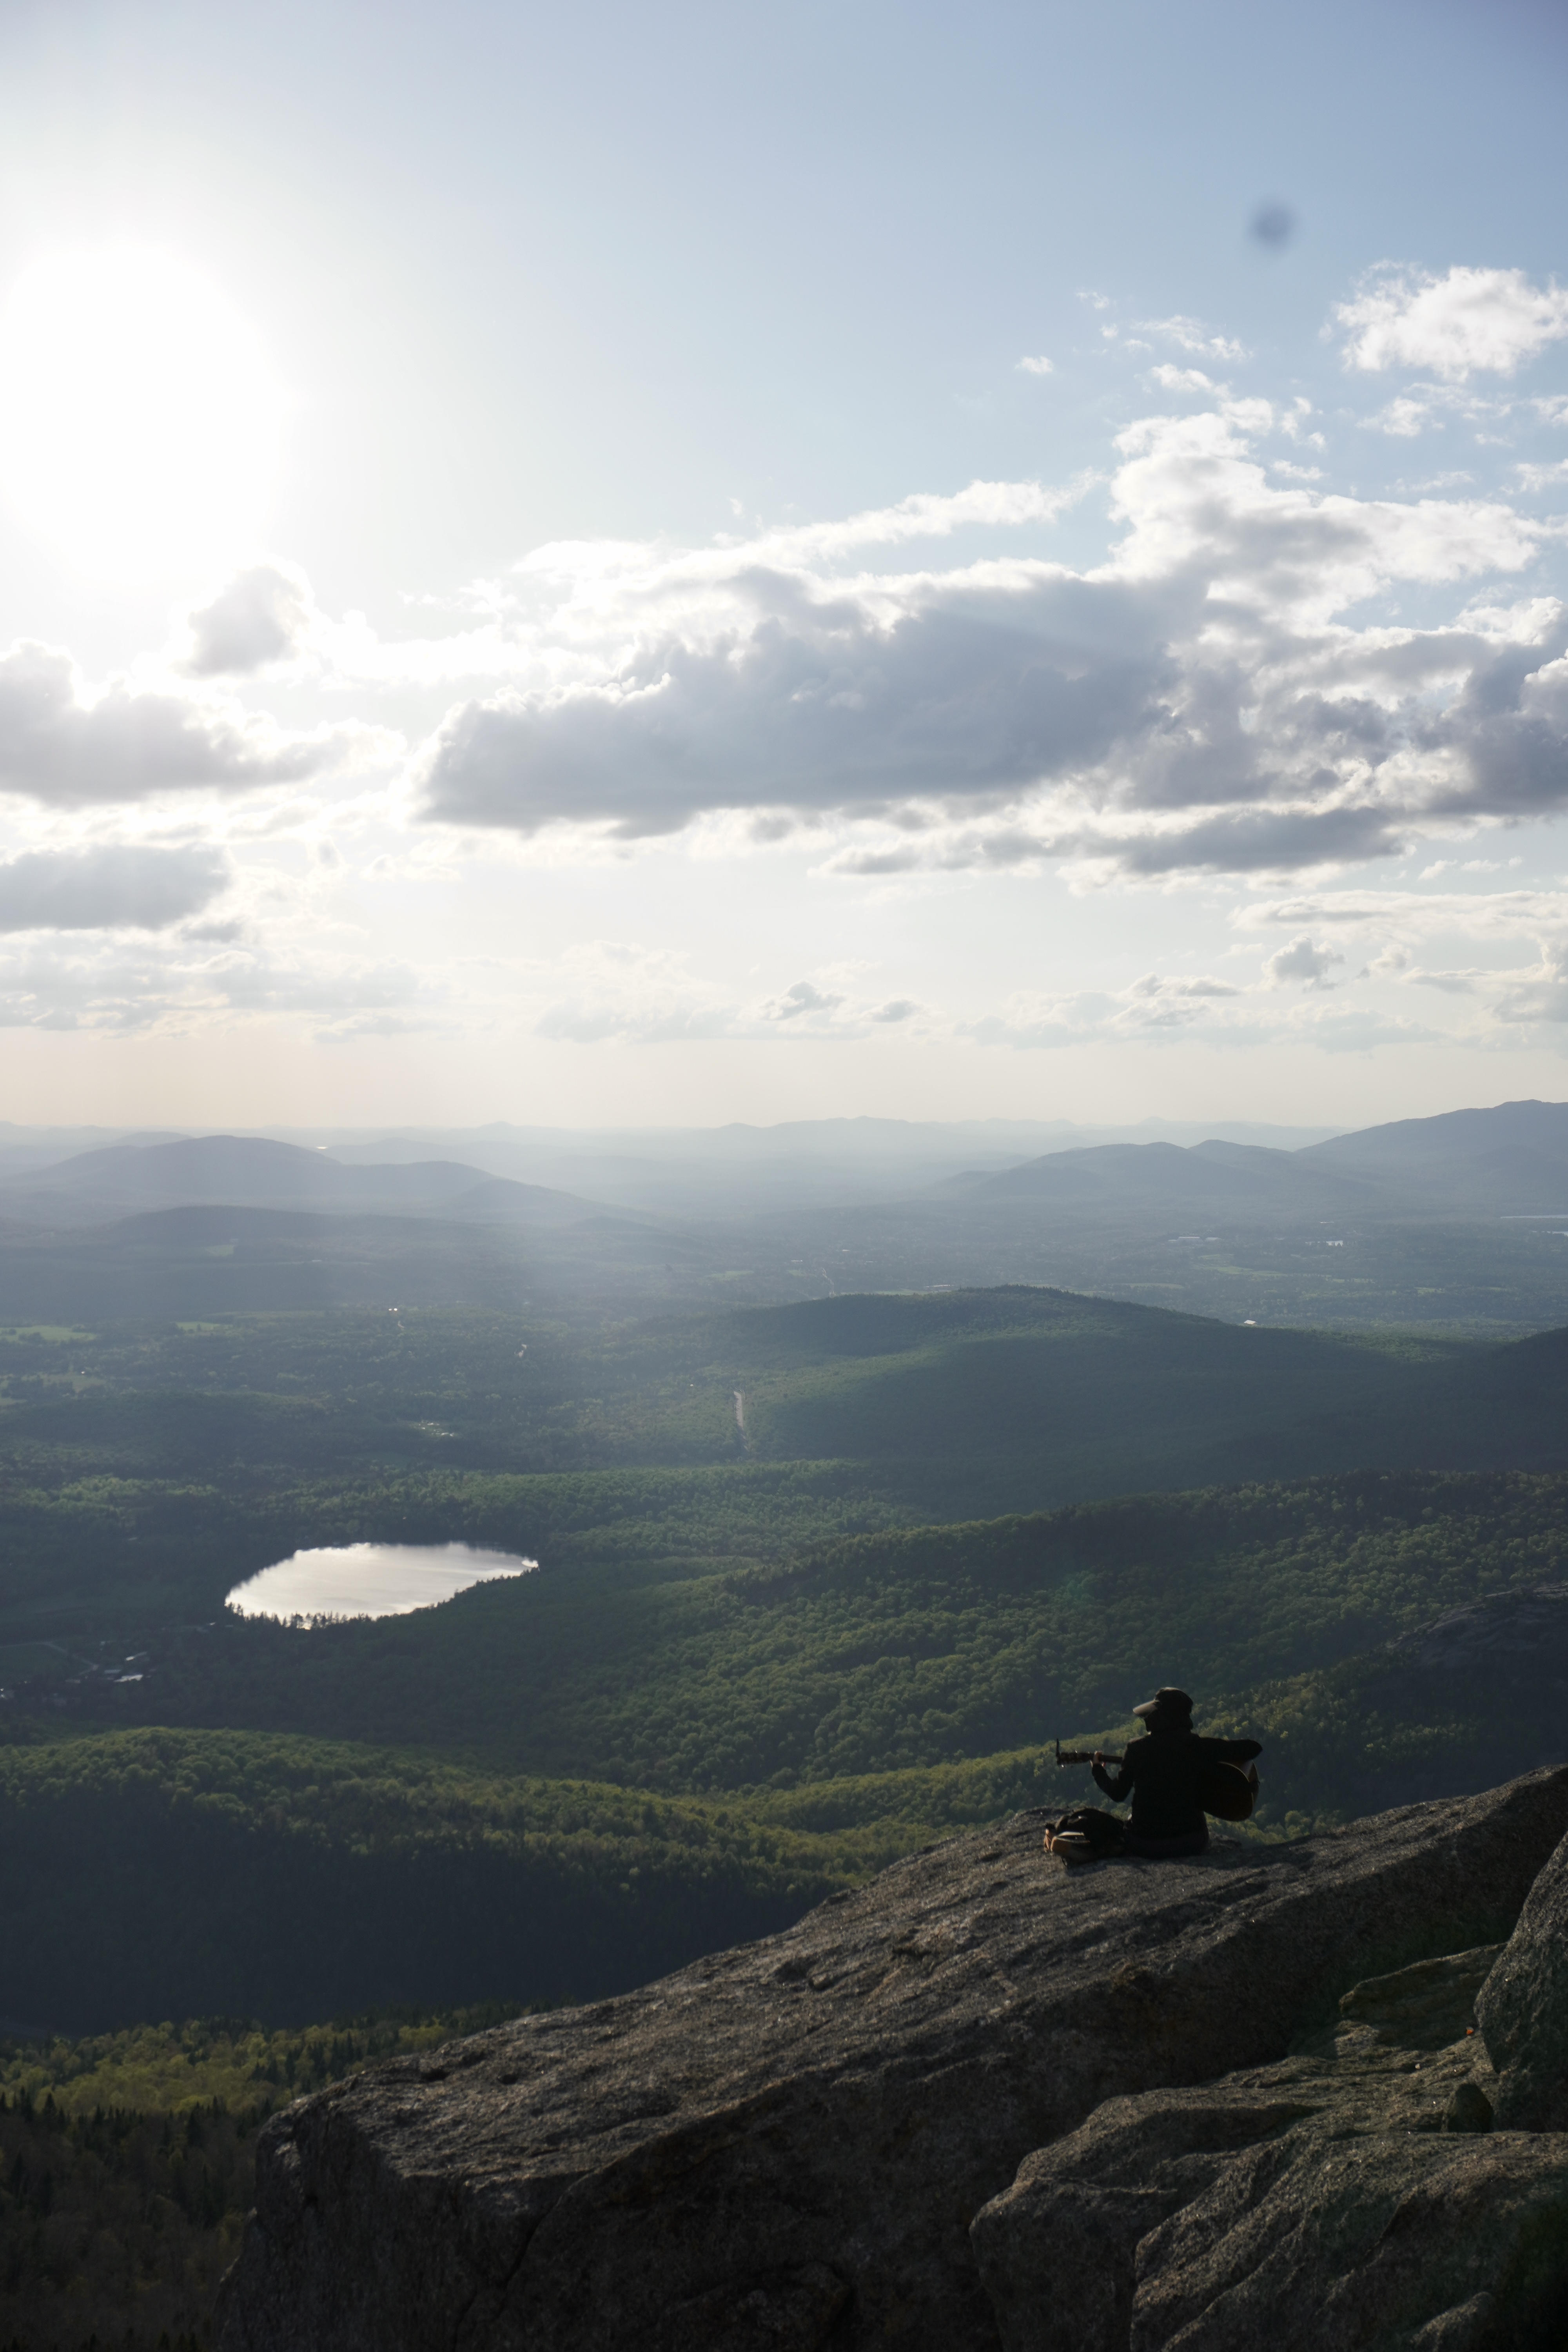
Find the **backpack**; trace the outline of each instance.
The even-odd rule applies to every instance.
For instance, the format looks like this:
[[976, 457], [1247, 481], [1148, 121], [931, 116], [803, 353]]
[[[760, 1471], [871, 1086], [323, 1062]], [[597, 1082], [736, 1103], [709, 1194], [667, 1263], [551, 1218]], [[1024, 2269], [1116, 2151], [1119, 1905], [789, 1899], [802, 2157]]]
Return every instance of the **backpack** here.
[[1121, 1819], [1096, 1809], [1087, 1808], [1068, 1812], [1047, 1826], [1048, 1847], [1065, 1861], [1102, 1859], [1121, 1855], [1125, 1852], [1126, 1825]]

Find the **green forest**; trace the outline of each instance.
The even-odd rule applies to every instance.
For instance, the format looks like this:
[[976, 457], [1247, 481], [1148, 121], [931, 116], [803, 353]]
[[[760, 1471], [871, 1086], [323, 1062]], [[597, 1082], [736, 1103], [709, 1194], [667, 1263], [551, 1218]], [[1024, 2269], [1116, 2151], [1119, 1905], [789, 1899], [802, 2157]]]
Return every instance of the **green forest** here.
[[[778, 1927], [894, 1859], [968, 1823], [1086, 1800], [1087, 1774], [1057, 1770], [1050, 1744], [1124, 1740], [1133, 1702], [1172, 1679], [1199, 1695], [1201, 1725], [1264, 1741], [1262, 1804], [1237, 1836], [1285, 1840], [1389, 1804], [1483, 1786], [1562, 1753], [1560, 1654], [1502, 1649], [1460, 1675], [1401, 1637], [1466, 1604], [1563, 1581], [1568, 1544], [1568, 1333], [1514, 1339], [1255, 1329], [1064, 1293], [1019, 1289], [818, 1301], [589, 1328], [490, 1311], [390, 1309], [7, 1328], [0, 1347], [0, 1845], [9, 1904], [0, 1972], [0, 2345], [195, 2344], [244, 2208], [255, 2132], [273, 2105], [419, 2036], [616, 1990]], [[284, 1624], [225, 1610], [234, 1586], [296, 1549], [364, 1540], [474, 1544], [534, 1559], [538, 1568], [405, 1615]]]
[[500, 2011], [478, 2009], [437, 2015], [370, 2016], [299, 2032], [268, 2032], [226, 2018], [144, 2028], [89, 2039], [21, 2044], [0, 2040], [0, 2307], [5, 2313], [6, 2352], [97, 2343], [124, 2352], [196, 2352], [210, 2340], [209, 2315], [216, 2283], [234, 2256], [251, 2197], [256, 2135], [268, 2116], [292, 2099], [368, 2063], [498, 2022]]

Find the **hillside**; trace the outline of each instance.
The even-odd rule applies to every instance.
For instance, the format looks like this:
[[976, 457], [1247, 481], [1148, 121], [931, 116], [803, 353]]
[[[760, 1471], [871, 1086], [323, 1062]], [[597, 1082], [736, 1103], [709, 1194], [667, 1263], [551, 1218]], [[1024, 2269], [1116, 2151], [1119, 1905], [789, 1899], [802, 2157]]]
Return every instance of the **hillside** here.
[[1568, 1606], [1530, 1597], [1565, 1587], [1564, 1478], [1363, 1475], [1308, 1485], [1125, 1500], [1052, 1515], [840, 1540], [770, 1569], [650, 1567], [635, 1538], [625, 1559], [477, 1589], [432, 1612], [304, 1631], [247, 1621], [171, 1643], [153, 1679], [104, 1690], [95, 1717], [24, 1717], [0, 1748], [0, 1842], [12, 1907], [0, 1972], [0, 2016], [81, 2032], [178, 2016], [253, 2016], [275, 2025], [380, 2006], [586, 1999], [794, 1917], [811, 1902], [954, 1826], [1088, 1796], [1087, 1775], [1056, 1771], [1048, 1742], [1125, 1738], [1132, 1701], [1173, 1677], [1199, 1696], [1201, 1723], [1263, 1739], [1263, 1805], [1248, 1833], [1272, 1840], [1389, 1803], [1461, 1793], [1562, 1755]]
[[407, 2005], [450, 2009], [472, 1999], [523, 2003], [582, 1999], [674, 1966], [694, 1950], [765, 1932], [899, 1848], [896, 1837], [814, 1834], [760, 1823], [731, 1811], [589, 1785], [488, 1779], [397, 1752], [251, 1736], [157, 1731], [0, 1748], [0, 1821], [11, 1925], [0, 1969], [0, 2016], [38, 2028], [90, 2034], [159, 2017], [259, 2018], [271, 2026]]
[[[1468, 1675], [1390, 1644], [1449, 1612], [1563, 1580], [1568, 1334], [1494, 1346], [1253, 1329], [1042, 1289], [815, 1301], [584, 1332], [533, 1315], [397, 1313], [200, 1320], [190, 1327], [15, 1328], [1, 1339], [0, 1647], [0, 1842], [19, 1920], [0, 1971], [0, 2015], [84, 2025], [215, 2012], [299, 2021], [380, 2003], [570, 1998], [751, 1933], [952, 1825], [1085, 1792], [1047, 1763], [1047, 1741], [1121, 1734], [1132, 1701], [1173, 1677], [1197, 1693], [1208, 1721], [1250, 1724], [1267, 1742], [1264, 1838], [1410, 1794], [1453, 1792], [1559, 1752], [1563, 1655], [1551, 1639], [1479, 1657]], [[297, 1547], [373, 1537], [526, 1550], [542, 1569], [410, 1616], [305, 1629], [224, 1617], [230, 1584]]]
[[647, 1320], [588, 1339], [532, 1315], [400, 1313], [205, 1320], [182, 1328], [36, 1328], [0, 1334], [0, 1367], [10, 1408], [0, 1419], [0, 1678], [10, 1675], [3, 1643], [69, 1637], [142, 1646], [163, 1627], [213, 1618], [233, 1584], [299, 1547], [358, 1539], [473, 1542], [538, 1557], [549, 1570], [636, 1563], [638, 1575], [664, 1580], [782, 1559], [838, 1535], [1044, 1509], [1119, 1494], [1316, 1476], [1357, 1468], [1568, 1469], [1568, 1335], [1546, 1333], [1500, 1347], [1252, 1328], [1039, 1289], [926, 1297], [830, 1299], [714, 1317]]
[[1480, 1206], [1497, 1213], [1558, 1214], [1568, 1209], [1568, 1105], [1531, 1100], [1384, 1124], [1310, 1145], [1290, 1155], [1296, 1166], [1321, 1179], [1355, 1183], [1391, 1195], [1420, 1196], [1455, 1207]]
[[1133, 1700], [1170, 1680], [1213, 1697], [1331, 1666], [1495, 1588], [1552, 1580], [1564, 1572], [1564, 1477], [1364, 1473], [1312, 1482], [1108, 1501], [1054, 1513], [844, 1538], [769, 1566], [650, 1559], [635, 1540], [626, 1553], [473, 1589], [433, 1612], [303, 1630], [235, 1619], [163, 1646], [151, 1678], [103, 1691], [99, 1720], [207, 1723], [401, 1746], [484, 1760], [489, 1768], [698, 1791], [773, 1787], [975, 1759], [1124, 1721]]

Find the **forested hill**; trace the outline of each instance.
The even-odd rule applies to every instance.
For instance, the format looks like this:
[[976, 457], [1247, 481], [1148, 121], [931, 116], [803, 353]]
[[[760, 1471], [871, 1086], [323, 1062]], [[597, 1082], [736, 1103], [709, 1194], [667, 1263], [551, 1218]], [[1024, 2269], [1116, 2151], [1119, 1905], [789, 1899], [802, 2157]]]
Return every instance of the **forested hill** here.
[[529, 1553], [551, 1570], [616, 1560], [661, 1577], [667, 1562], [725, 1565], [784, 1559], [837, 1535], [1039, 1510], [1119, 1494], [1304, 1477], [1357, 1468], [1568, 1469], [1568, 1333], [1497, 1345], [1253, 1328], [1063, 1293], [1023, 1289], [926, 1297], [821, 1300], [795, 1307], [647, 1322], [591, 1339], [517, 1316], [403, 1311], [0, 1334], [0, 1642], [102, 1635], [139, 1648], [169, 1624], [214, 1618], [233, 1584], [298, 1547], [354, 1539], [468, 1540]]
[[251, 1626], [170, 1678], [162, 1705], [196, 1722], [62, 1738], [57, 1726], [22, 1724], [0, 1755], [0, 1833], [8, 1872], [4, 2010], [42, 2024], [103, 2029], [150, 2017], [222, 2014], [297, 2022], [377, 2004], [581, 2000], [763, 1931], [957, 1823], [1088, 1797], [1087, 1776], [1056, 1771], [1049, 1740], [1121, 1742], [1133, 1700], [1171, 1678], [1194, 1690], [1204, 1727], [1249, 1732], [1265, 1742], [1259, 1835], [1278, 1836], [1411, 1798], [1480, 1788], [1562, 1754], [1568, 1591], [1521, 1640], [1488, 1621], [1478, 1643], [1388, 1643], [1479, 1601], [1505, 1614], [1538, 1588], [1563, 1588], [1568, 1479], [1363, 1475], [1310, 1486], [1143, 1499], [1026, 1518], [837, 1542], [794, 1564], [661, 1582], [593, 1574], [485, 1587], [420, 1616], [312, 1630]]
[[1490, 1590], [1561, 1577], [1568, 1556], [1568, 1477], [1364, 1473], [1316, 1481], [1111, 1500], [1058, 1512], [840, 1539], [766, 1566], [627, 1554], [477, 1587], [436, 1611], [306, 1629], [235, 1619], [171, 1647], [156, 1677], [108, 1693], [106, 1720], [220, 1725], [423, 1748], [501, 1769], [696, 1791], [751, 1789], [958, 1761], [1121, 1720], [1134, 1699], [1165, 1681], [1214, 1696], [1326, 1667]]

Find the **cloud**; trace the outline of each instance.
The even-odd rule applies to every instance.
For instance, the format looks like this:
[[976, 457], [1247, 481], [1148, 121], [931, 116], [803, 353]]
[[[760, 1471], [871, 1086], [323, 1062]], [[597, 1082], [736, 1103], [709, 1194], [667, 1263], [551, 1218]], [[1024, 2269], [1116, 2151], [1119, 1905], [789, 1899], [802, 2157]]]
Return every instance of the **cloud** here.
[[1502, 992], [1496, 1008], [1500, 1018], [1510, 1022], [1557, 1024], [1568, 1023], [1568, 935], [1562, 935], [1542, 948], [1539, 968]]
[[1469, 995], [1475, 993], [1478, 982], [1488, 976], [1474, 971], [1434, 971], [1413, 966], [1405, 976], [1409, 984], [1436, 988], [1447, 993]]
[[[813, 596], [784, 572], [752, 572], [742, 587], [753, 613], [711, 646], [668, 635], [603, 685], [472, 703], [450, 716], [426, 751], [416, 778], [424, 814], [452, 824], [508, 825], [526, 834], [554, 821], [600, 821], [627, 838], [677, 830], [706, 808], [876, 806], [897, 797], [1007, 795], [1075, 766], [1100, 761], [1157, 722], [1166, 664], [1134, 599], [1096, 594], [1068, 582], [1038, 581], [1033, 593], [999, 599], [916, 593], [889, 618], [851, 596]], [[1126, 625], [1119, 646], [1110, 607], [1121, 601]]]
[[1395, 980], [1406, 974], [1412, 969], [1412, 958], [1406, 950], [1396, 945], [1391, 945], [1373, 958], [1358, 972], [1357, 977], [1382, 980]]
[[1184, 369], [1168, 362], [1162, 362], [1149, 371], [1152, 377], [1164, 391], [1175, 393], [1213, 394], [1216, 389], [1211, 378], [1199, 369]]
[[1038, 377], [1043, 377], [1054, 373], [1054, 363], [1050, 358], [1041, 355], [1021, 357], [1016, 364], [1018, 371]]
[[[1480, 392], [1463, 384], [1417, 381], [1406, 385], [1379, 410], [1362, 420], [1367, 427], [1394, 438], [1414, 439], [1427, 432], [1458, 421], [1474, 427], [1479, 437], [1497, 436], [1519, 405], [1505, 395]], [[1437, 478], [1443, 485], [1468, 478], [1461, 474]]]
[[89, 693], [68, 653], [25, 640], [0, 656], [0, 789], [59, 807], [139, 802], [165, 792], [205, 788], [230, 792], [303, 780], [339, 763], [346, 747], [346, 730], [322, 728], [309, 735], [287, 735], [265, 716], [241, 714], [172, 695], [112, 684], [95, 696]]
[[[295, 964], [260, 953], [235, 953], [216, 956], [203, 968], [203, 982], [210, 998], [226, 1007], [255, 1013], [305, 1013], [327, 1020], [328, 1034], [397, 1034], [427, 1023], [433, 992], [429, 981], [404, 963], [387, 961], [373, 964], [337, 956], [317, 956]], [[423, 998], [426, 1021], [416, 1024], [408, 1013]]]
[[1134, 983], [1132, 992], [1139, 997], [1163, 996], [1187, 999], [1224, 999], [1235, 997], [1242, 993], [1237, 987], [1208, 975], [1163, 978], [1150, 973]]
[[1303, 894], [1282, 899], [1257, 901], [1237, 912], [1232, 920], [1241, 931], [1321, 925], [1375, 931], [1394, 929], [1409, 939], [1447, 934], [1480, 939], [1514, 939], [1568, 929], [1568, 892], [1546, 890], [1460, 893], [1359, 889]]
[[[922, 539], [945, 538], [964, 528], [1009, 529], [1030, 523], [1051, 523], [1082, 497], [1093, 478], [1085, 476], [1068, 486], [1053, 488], [1036, 482], [973, 481], [959, 493], [914, 493], [887, 508], [862, 510], [843, 520], [770, 529], [745, 544], [752, 562], [789, 562], [842, 555], [869, 547], [889, 546]], [[724, 573], [732, 569], [733, 559], [727, 548], [703, 566], [700, 558], [691, 570]], [[526, 560], [526, 570], [549, 570], [551, 550]]]
[[1110, 509], [1121, 534], [1105, 562], [1081, 572], [1034, 554], [994, 552], [946, 567], [849, 569], [862, 549], [985, 523], [994, 530], [1041, 521], [1075, 493], [1004, 483], [698, 549], [553, 545], [513, 575], [528, 596], [536, 680], [458, 704], [419, 751], [409, 777], [416, 814], [447, 825], [631, 843], [725, 815], [745, 819], [753, 846], [806, 825], [837, 833], [818, 870], [866, 877], [1065, 862], [1085, 880], [1300, 871], [1402, 854], [1426, 826], [1536, 814], [1568, 803], [1568, 610], [1542, 595], [1399, 626], [1375, 603], [1403, 583], [1435, 592], [1531, 566], [1555, 529], [1500, 500], [1472, 498], [1355, 499], [1270, 471], [1268, 439], [1300, 430], [1300, 413], [1215, 393], [1198, 413], [1144, 417], [1121, 435]]
[[534, 1035], [554, 1043], [593, 1045], [608, 1043], [654, 1044], [717, 1038], [731, 1034], [738, 1011], [732, 999], [693, 976], [684, 956], [627, 941], [592, 940], [570, 948], [549, 974], [550, 988], [536, 1006], [532, 1026]]
[[30, 943], [19, 952], [0, 951], [0, 1027], [86, 1030], [118, 1034], [232, 1030], [236, 1015], [305, 1019], [320, 1043], [342, 1042], [357, 1034], [395, 1034], [431, 1025], [439, 1013], [441, 987], [403, 966], [373, 964], [318, 950], [297, 961], [186, 933], [153, 949], [110, 938], [80, 944]]
[[778, 1022], [786, 1022], [805, 1016], [828, 1014], [845, 1003], [843, 995], [821, 992], [813, 982], [803, 981], [788, 988], [780, 999], [774, 1000], [763, 1008], [763, 1018]]
[[1274, 988], [1298, 983], [1310, 990], [1327, 990], [1335, 984], [1328, 976], [1332, 969], [1347, 961], [1342, 952], [1303, 934], [1266, 959], [1263, 968], [1268, 983]]
[[1383, 408], [1365, 420], [1372, 428], [1397, 438], [1415, 438], [1457, 412], [1461, 404], [1447, 388], [1431, 384], [1416, 384], [1388, 401]]
[[983, 1045], [1009, 1046], [1016, 1050], [1043, 1049], [1079, 1045], [1103, 1029], [1113, 1008], [1113, 1001], [1102, 996], [1057, 996], [1022, 991], [1009, 997], [1001, 1012], [960, 1025], [958, 1034]]
[[1260, 1024], [1255, 1009], [1243, 1003], [1247, 992], [1208, 974], [1166, 975], [1150, 971], [1117, 992], [1082, 992], [1055, 995], [1021, 992], [1009, 998], [1001, 1013], [959, 1025], [956, 1034], [981, 1044], [1028, 1049], [1082, 1044], [1089, 1041], [1155, 1043], [1205, 1024], [1205, 1037], [1216, 1043], [1257, 1042], [1278, 1032], [1280, 1023], [1275, 1013]]
[[1086, 832], [1076, 845], [1085, 857], [1108, 861], [1123, 875], [1153, 878], [1196, 871], [1241, 875], [1346, 864], [1401, 854], [1403, 836], [1377, 806], [1351, 803], [1327, 807], [1218, 813], [1195, 824], [1162, 827], [1128, 839]]
[[869, 1036], [875, 1028], [929, 1017], [928, 1008], [909, 997], [878, 1003], [853, 991], [859, 968], [851, 961], [748, 1002], [692, 971], [686, 956], [624, 941], [595, 940], [569, 949], [557, 964], [509, 974], [510, 1004], [514, 1011], [521, 997], [531, 1012], [533, 1034], [554, 1042], [590, 1045], [610, 1043], [643, 1045], [727, 1039], [775, 1044], [791, 1037], [839, 1041]]
[[1161, 320], [1144, 320], [1138, 322], [1145, 332], [1159, 334], [1185, 351], [1227, 362], [1241, 361], [1248, 356], [1246, 347], [1238, 341], [1210, 331], [1200, 320], [1178, 315]]
[[562, 1004], [548, 1006], [534, 1024], [533, 1034], [548, 1041], [585, 1045], [611, 1042], [650, 1044], [710, 1039], [728, 1033], [728, 1019], [705, 1006], [677, 1006], [639, 1010], [628, 1006]]
[[166, 848], [146, 845], [104, 845], [78, 850], [29, 852], [0, 865], [0, 932], [130, 929], [162, 930], [203, 909], [226, 887], [230, 877], [226, 860], [215, 850], [199, 847]]
[[308, 580], [294, 568], [270, 562], [247, 569], [232, 578], [209, 603], [186, 614], [192, 650], [180, 667], [192, 677], [246, 676], [289, 656], [300, 649], [315, 611]]
[[1119, 1031], [1186, 1027], [1203, 1019], [1213, 1002], [1239, 997], [1239, 989], [1208, 975], [1164, 976], [1151, 972], [1141, 977], [1121, 993], [1110, 1026]]
[[1335, 308], [1334, 321], [1347, 335], [1343, 354], [1347, 365], [1371, 373], [1399, 366], [1427, 371], [1449, 383], [1463, 383], [1479, 372], [1510, 375], [1550, 343], [1568, 335], [1568, 289], [1534, 287], [1521, 270], [1455, 266], [1442, 277], [1386, 265], [1368, 276], [1352, 299]]
[[1133, 1002], [1134, 990], [1115, 995], [1013, 996], [1001, 1012], [962, 1025], [955, 1034], [979, 1045], [1028, 1050], [1063, 1047], [1178, 1045], [1188, 1035], [1194, 1022], [1204, 1018], [1203, 1043], [1206, 1048], [1237, 1050], [1305, 1045], [1325, 1052], [1364, 1052], [1381, 1044], [1416, 1045], [1452, 1042], [1442, 1034], [1412, 1020], [1369, 1012], [1352, 1004], [1315, 1001], [1281, 1005], [1278, 997], [1246, 999], [1233, 1009], [1221, 1008], [1208, 1020], [1202, 1006], [1173, 1002]]

